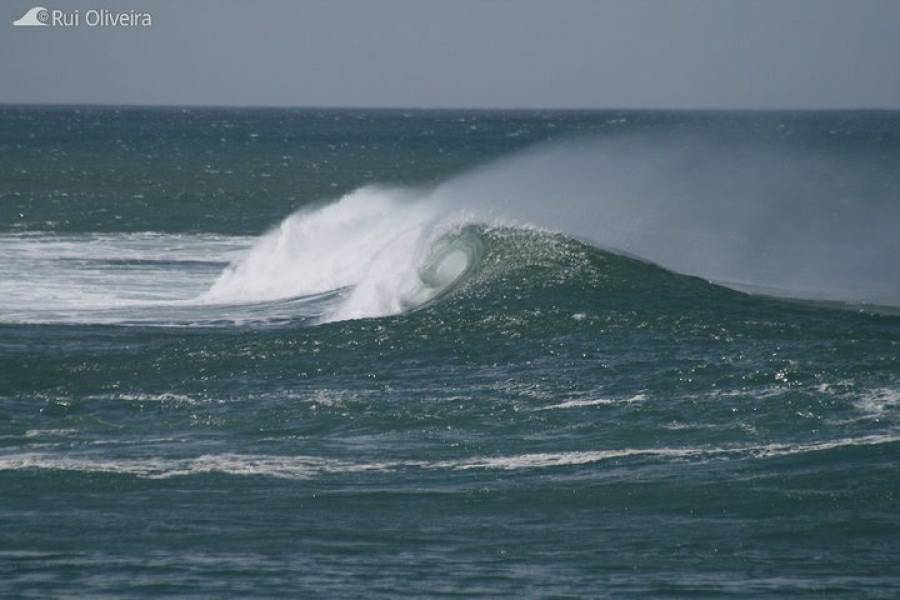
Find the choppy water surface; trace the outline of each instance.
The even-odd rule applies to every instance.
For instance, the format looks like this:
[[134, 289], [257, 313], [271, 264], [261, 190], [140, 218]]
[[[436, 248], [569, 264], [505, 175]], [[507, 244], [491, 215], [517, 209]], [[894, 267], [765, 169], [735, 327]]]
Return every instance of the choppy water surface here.
[[630, 113], [175, 110], [3, 107], [0, 111], [0, 595], [12, 597], [283, 596], [582, 596], [895, 597], [900, 591], [900, 235], [900, 116], [894, 113]]

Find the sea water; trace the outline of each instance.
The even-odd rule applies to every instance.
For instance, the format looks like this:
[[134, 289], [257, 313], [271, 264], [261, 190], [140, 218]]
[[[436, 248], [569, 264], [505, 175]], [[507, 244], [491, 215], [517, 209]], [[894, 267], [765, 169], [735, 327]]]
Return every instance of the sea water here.
[[219, 597], [576, 596], [895, 597], [900, 590], [900, 114], [891, 112], [769, 113], [171, 109], [6, 106], [0, 109], [0, 595], [7, 597]]

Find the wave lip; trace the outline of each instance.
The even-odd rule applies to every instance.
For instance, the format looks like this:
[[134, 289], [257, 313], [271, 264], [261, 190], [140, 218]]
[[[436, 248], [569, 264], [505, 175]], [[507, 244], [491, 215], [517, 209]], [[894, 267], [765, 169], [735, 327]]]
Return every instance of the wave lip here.
[[324, 322], [398, 314], [421, 306], [452, 290], [478, 262], [483, 253], [483, 245], [476, 230], [465, 227], [433, 203], [425, 202], [412, 191], [367, 187], [359, 189], [328, 205], [297, 212], [259, 239], [247, 255], [226, 269], [208, 291], [199, 298], [200, 303], [233, 304], [274, 301], [342, 291], [335, 302], [324, 310], [319, 319]]

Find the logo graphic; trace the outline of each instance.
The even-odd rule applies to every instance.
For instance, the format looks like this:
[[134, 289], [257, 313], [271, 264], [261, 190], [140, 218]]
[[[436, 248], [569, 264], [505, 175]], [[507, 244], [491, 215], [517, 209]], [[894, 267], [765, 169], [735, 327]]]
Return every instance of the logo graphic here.
[[37, 6], [30, 9], [21, 17], [13, 22], [13, 26], [48, 26], [50, 22], [51, 16], [50, 11], [44, 7]]
[[88, 9], [83, 12], [79, 9], [67, 11], [56, 9], [48, 9], [42, 6], [37, 6], [27, 11], [23, 16], [12, 22], [13, 26], [24, 26], [79, 27], [83, 26], [92, 28], [96, 27], [137, 28], [152, 26], [152, 14], [138, 10], [116, 11], [105, 9]]

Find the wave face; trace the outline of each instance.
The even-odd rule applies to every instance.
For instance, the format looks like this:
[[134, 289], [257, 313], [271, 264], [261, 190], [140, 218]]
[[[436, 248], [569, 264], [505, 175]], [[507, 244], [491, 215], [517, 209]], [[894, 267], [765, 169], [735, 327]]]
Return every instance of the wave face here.
[[[490, 163], [436, 185], [421, 187], [360, 187], [335, 200], [302, 208], [248, 246], [247, 236], [170, 236], [148, 233], [44, 239], [18, 235], [2, 239], [10, 273], [34, 273], [32, 286], [9, 285], [0, 315], [6, 321], [140, 323], [203, 325], [305, 319], [309, 324], [397, 314], [421, 306], [459, 286], [481, 259], [479, 235], [458, 235], [466, 228], [516, 227], [559, 232], [611, 251], [639, 257], [684, 274], [697, 276], [740, 290], [783, 297], [900, 308], [900, 239], [894, 227], [900, 220], [900, 204], [896, 200], [897, 182], [875, 174], [865, 155], [848, 158], [825, 148], [813, 154], [785, 144], [695, 132], [679, 133], [663, 130], [547, 144]], [[203, 266], [230, 263], [213, 283]], [[272, 306], [267, 320], [264, 304]]]
[[890, 597], [900, 596], [900, 500], [896, 465], [900, 440], [900, 317], [896, 308], [900, 169], [900, 114], [443, 113], [42, 109], [0, 107], [0, 597], [142, 597], [163, 593], [203, 597], [348, 597], [549, 595], [580, 597], [598, 590], [611, 596]]
[[[442, 288], [426, 285], [420, 277], [442, 235], [466, 225], [515, 226], [562, 232], [605, 248], [637, 256], [685, 274], [700, 276], [737, 289], [784, 297], [900, 307], [900, 264], [890, 257], [900, 256], [900, 238], [893, 227], [900, 219], [895, 187], [876, 188], [863, 161], [800, 153], [780, 144], [736, 143], [707, 135], [666, 133], [624, 136], [600, 142], [578, 141], [538, 148], [457, 177], [428, 190], [361, 188], [325, 207], [297, 212], [260, 240], [248, 256], [223, 274], [204, 299], [211, 301], [261, 301], [353, 288], [345, 302], [323, 318], [331, 320], [392, 315], [430, 300]], [[458, 255], [448, 254], [459, 267], [446, 266], [448, 272], [466, 273], [476, 254], [462, 244]]]
[[737, 289], [787, 297], [900, 307], [900, 263], [889, 258], [900, 254], [900, 240], [892, 225], [900, 220], [900, 209], [889, 192], [872, 192], [862, 164], [836, 164], [829, 158], [790, 155], [784, 147], [747, 145], [724, 152], [727, 141], [697, 136], [643, 135], [605, 141], [558, 144], [502, 161], [427, 190], [363, 187], [326, 206], [298, 211], [261, 238], [247, 256], [228, 268], [201, 300], [210, 303], [264, 302], [342, 291], [342, 302], [321, 316], [323, 321], [386, 316], [420, 306], [452, 287], [480, 259], [475, 236], [447, 236], [467, 225], [528, 227], [563, 232], [614, 251], [630, 253], [687, 274], [700, 276]]

